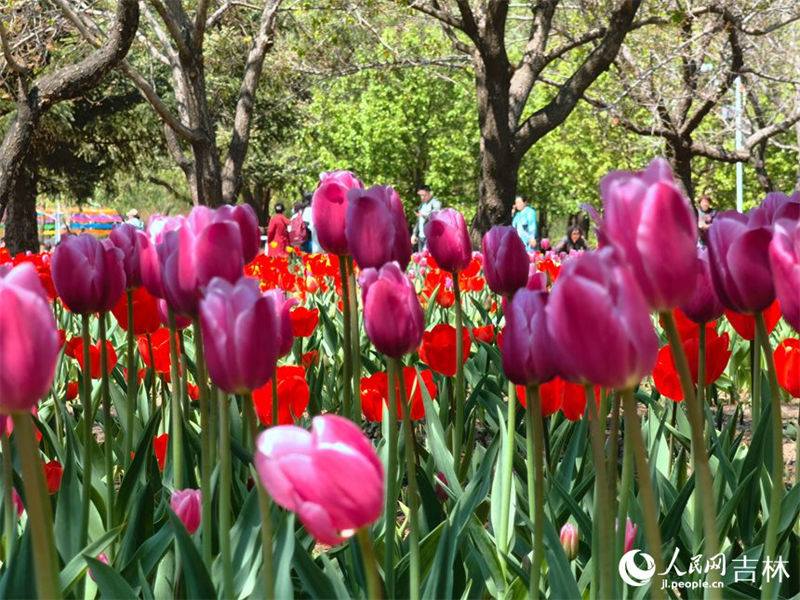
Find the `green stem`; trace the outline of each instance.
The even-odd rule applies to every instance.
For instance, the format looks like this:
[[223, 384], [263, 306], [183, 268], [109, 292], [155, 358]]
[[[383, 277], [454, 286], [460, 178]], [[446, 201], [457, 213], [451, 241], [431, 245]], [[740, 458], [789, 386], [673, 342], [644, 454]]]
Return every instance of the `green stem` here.
[[[704, 419], [705, 409], [705, 400], [706, 346], [706, 327], [702, 323], [699, 328], [698, 345], [698, 364], [697, 391], [697, 399], [696, 401], [700, 408], [700, 418], [703, 425], [703, 438], [702, 445], [704, 449], [708, 447], [708, 430], [706, 425], [711, 426], [711, 424], [706, 424]], [[694, 493], [694, 513], [693, 517], [695, 536], [695, 551], [700, 552], [701, 548], [700, 539], [703, 528], [702, 522], [703, 518], [703, 514], [702, 501], [700, 497], [701, 493]]]
[[[398, 449], [397, 414], [396, 387], [390, 384], [388, 388], [388, 410], [389, 422], [388, 427], [386, 481], [386, 492], [384, 518], [385, 523], [384, 540], [384, 575], [387, 597], [391, 599], [395, 597], [395, 582], [394, 578], [395, 562], [396, 508], [397, 457]], [[393, 359], [387, 357], [387, 381], [392, 383], [395, 379], [395, 367]]]
[[46, 489], [44, 473], [32, 423], [32, 416], [28, 413], [14, 413], [13, 419], [17, 444], [23, 471], [26, 494], [26, 508], [31, 524], [35, 574], [36, 572], [36, 587], [40, 598], [62, 598], [61, 591], [50, 502]]
[[343, 365], [344, 370], [343, 383], [343, 403], [342, 408], [343, 416], [349, 419], [352, 419], [351, 383], [352, 385], [352, 348], [351, 325], [349, 294], [349, 280], [347, 270], [347, 261], [345, 256], [339, 256], [339, 264], [342, 289], [343, 323], [343, 354], [344, 358]]
[[206, 368], [202, 332], [199, 319], [195, 317], [192, 324], [195, 350], [195, 359], [198, 377], [197, 379], [199, 402], [201, 438], [201, 489], [208, 492], [202, 495], [202, 547], [204, 563], [210, 571], [212, 563], [212, 496], [210, 492], [213, 467], [211, 456], [212, 432], [209, 425], [209, 404]]
[[[403, 368], [402, 359], [392, 359], [395, 363], [396, 375], [399, 387], [401, 404], [403, 408], [403, 422], [405, 438], [405, 451], [407, 467], [408, 491], [407, 501], [409, 508], [409, 523], [410, 533], [409, 537], [410, 549], [409, 574], [409, 591], [411, 600], [419, 600], [420, 588], [420, 561], [418, 511], [419, 513], [419, 495], [417, 486], [414, 431], [410, 415], [411, 406], [410, 402], [406, 402], [407, 398]], [[395, 386], [390, 383], [390, 388]]]
[[458, 473], [461, 457], [463, 432], [464, 428], [465, 395], [463, 358], [464, 354], [462, 331], [462, 319], [463, 320], [460, 288], [458, 278], [458, 273], [451, 273], [453, 281], [455, 312], [456, 346], [456, 376], [454, 443], [454, 469]]
[[84, 424], [84, 440], [83, 475], [82, 487], [83, 493], [79, 547], [84, 547], [88, 539], [89, 518], [91, 497], [92, 477], [92, 463], [93, 435], [92, 428], [94, 414], [92, 408], [91, 394], [92, 388], [91, 378], [90, 353], [89, 314], [82, 314], [82, 323], [83, 365], [82, 374], [82, 396]]
[[592, 385], [585, 385], [586, 402], [589, 408], [590, 430], [590, 440], [595, 466], [595, 494], [596, 502], [594, 518], [596, 525], [597, 553], [593, 555], [593, 562], [599, 557], [599, 563], [596, 567], [596, 585], [600, 590], [595, 597], [604, 599], [612, 597], [611, 589], [613, 585], [614, 567], [612, 560], [612, 553], [607, 550], [608, 543], [613, 539], [610, 533], [611, 517], [608, 490], [607, 472], [604, 449], [605, 419], [600, 417]]
[[171, 434], [173, 465], [173, 486], [176, 490], [183, 489], [183, 459], [182, 455], [183, 445], [183, 430], [180, 394], [180, 381], [178, 352], [177, 347], [175, 315], [171, 308], [168, 308], [169, 339], [171, 384]]
[[113, 445], [112, 420], [111, 413], [109, 383], [107, 366], [108, 362], [106, 340], [106, 313], [99, 313], [99, 327], [101, 370], [101, 391], [103, 406], [104, 452], [104, 457], [106, 480], [106, 526], [107, 530], [113, 529], [113, 510], [114, 494]]
[[[612, 391], [612, 404], [610, 416], [611, 422], [611, 429], [609, 438], [608, 461], [609, 509], [610, 514], [614, 514], [617, 510], [616, 503], [618, 471], [619, 437], [620, 399], [618, 391]], [[605, 415], [605, 406], [600, 412]]]
[[[656, 570], [650, 587], [651, 597], [663, 598], [662, 579], [660, 573], [664, 573], [660, 531], [658, 521], [658, 510], [650, 476], [649, 464], [637, 413], [633, 390], [629, 388], [622, 391], [624, 407], [624, 415], [626, 426], [626, 435], [630, 436], [631, 446], [634, 456], [639, 484], [639, 490], [642, 502], [642, 509], [644, 521], [645, 535], [649, 552], [655, 560]], [[621, 529], [626, 526], [621, 521], [618, 525]]]
[[157, 401], [156, 386], [158, 378], [155, 369], [155, 364], [153, 347], [151, 334], [147, 333], [146, 335], [148, 347], [148, 351], [150, 363], [151, 386], [150, 387], [150, 418], [154, 415], [157, 409]]
[[534, 527], [532, 534], [533, 556], [531, 566], [529, 594], [529, 598], [535, 599], [539, 597], [539, 584], [544, 553], [543, 542], [543, 527], [544, 511], [543, 460], [544, 450], [543, 446], [544, 434], [541, 410], [541, 399], [538, 385], [527, 385], [526, 417], [526, 462], [528, 478], [529, 515]]
[[126, 350], [127, 372], [128, 377], [127, 384], [127, 417], [126, 421], [127, 429], [125, 449], [125, 460], [130, 461], [131, 452], [134, 448], [134, 413], [137, 395], [137, 390], [136, 388], [138, 380], [136, 370], [134, 350], [134, 323], [133, 290], [126, 290], [127, 306], [128, 328], [126, 334]]
[[628, 505], [630, 494], [633, 484], [633, 477], [634, 473], [633, 464], [633, 449], [631, 445], [631, 437], [627, 431], [624, 436], [623, 453], [623, 465], [620, 489], [621, 491], [618, 507], [617, 518], [616, 544], [615, 563], [620, 559], [624, 552], [625, 532], [628, 513]]
[[219, 451], [220, 463], [220, 471], [219, 522], [221, 535], [219, 537], [220, 549], [223, 571], [223, 598], [234, 598], [233, 573], [230, 539], [230, 526], [232, 467], [229, 401], [228, 396], [224, 391], [219, 390], [218, 395], [220, 426]]
[[[274, 598], [275, 582], [273, 560], [272, 538], [273, 536], [270, 503], [270, 499], [257, 470], [253, 465], [252, 471], [255, 479], [259, 503], [259, 508], [261, 519], [261, 527], [262, 553], [264, 573], [264, 586], [265, 599]], [[252, 394], [245, 395], [243, 403], [243, 409], [250, 433], [254, 455], [257, 447], [258, 428]]]
[[367, 598], [370, 600], [381, 600], [382, 596], [377, 568], [377, 561], [375, 556], [369, 529], [367, 526], [358, 530], [356, 534], [361, 552], [365, 570], [367, 589]]
[[348, 295], [350, 307], [350, 320], [352, 349], [353, 411], [353, 420], [357, 423], [361, 423], [361, 360], [358, 293], [356, 283], [354, 265], [352, 257], [348, 256], [347, 259], [349, 288], [348, 289]]
[[[507, 443], [505, 449], [503, 478], [502, 482], [501, 513], [500, 530], [496, 532], [498, 543], [498, 549], [501, 557], [507, 555], [509, 547], [508, 525], [510, 516], [513, 475], [513, 462], [515, 446], [516, 400], [516, 388], [513, 382], [508, 382], [508, 394]], [[505, 565], [506, 561], [502, 560], [501, 565]]]
[[0, 445], [2, 446], [3, 462], [3, 491], [4, 513], [4, 531], [6, 539], [5, 565], [9, 563], [10, 558], [13, 554], [13, 550], [16, 540], [16, 511], [13, 500], [13, 481], [11, 451], [11, 446], [9, 436], [6, 432], [0, 432]]
[[760, 334], [757, 328], [756, 329], [753, 342], [751, 342], [751, 384], [752, 396], [751, 400], [752, 414], [751, 420], [753, 431], [757, 427], [762, 412], [761, 403], [761, 345]]
[[[762, 312], [755, 316], [758, 335], [766, 360], [770, 394], [772, 441], [772, 485], [764, 555], [774, 560], [777, 547], [777, 540], [778, 526], [781, 514], [781, 501], [783, 493], [783, 485], [782, 419], [779, 390], [771, 345]], [[775, 578], [770, 577], [763, 579], [762, 598], [771, 599], [774, 594]]]

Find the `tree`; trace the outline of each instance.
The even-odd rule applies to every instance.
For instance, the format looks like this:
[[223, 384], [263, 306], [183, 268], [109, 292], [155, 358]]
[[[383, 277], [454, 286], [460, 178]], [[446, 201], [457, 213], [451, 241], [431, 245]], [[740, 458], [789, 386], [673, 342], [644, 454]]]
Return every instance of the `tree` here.
[[[574, 11], [557, 0], [546, 0], [529, 4], [529, 13], [520, 16], [507, 1], [484, 1], [471, 4], [465, 0], [457, 0], [455, 4], [433, 1], [415, 0], [409, 6], [438, 20], [458, 50], [470, 56], [473, 62], [480, 134], [481, 179], [478, 210], [472, 224], [473, 239], [477, 242], [481, 234], [494, 224], [507, 222], [517, 189], [518, 171], [523, 157], [532, 146], [564, 122], [589, 86], [611, 65], [627, 33], [643, 24], [634, 21], [641, 0], [619, 0], [606, 19], [600, 17], [604, 3], [582, 3], [580, 11]], [[549, 70], [557, 70], [573, 52], [581, 56], [578, 64], [542, 106], [528, 107], [528, 101], [535, 86]], [[510, 38], [511, 33], [524, 36], [524, 46], [521, 51], [516, 50]]]

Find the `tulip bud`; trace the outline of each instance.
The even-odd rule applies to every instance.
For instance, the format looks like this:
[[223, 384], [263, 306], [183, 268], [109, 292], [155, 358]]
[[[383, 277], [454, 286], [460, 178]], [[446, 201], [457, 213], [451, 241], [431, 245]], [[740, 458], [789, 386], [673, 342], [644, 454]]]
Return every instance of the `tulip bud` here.
[[410, 260], [411, 246], [405, 215], [400, 198], [396, 191], [389, 186], [373, 186], [366, 190], [356, 187], [347, 191], [346, 234], [348, 249], [361, 269], [378, 268], [393, 260], [399, 263], [401, 270], [405, 270]]
[[424, 329], [424, 316], [414, 287], [401, 271], [397, 263], [391, 262], [383, 266], [380, 270], [370, 269], [363, 271], [359, 279], [363, 292], [363, 302], [364, 324], [367, 335], [378, 350], [389, 357], [397, 358], [416, 349], [421, 342]]
[[254, 460], [262, 483], [277, 504], [296, 513], [309, 532], [321, 543], [335, 545], [354, 535], [356, 530], [370, 524], [380, 517], [383, 506], [384, 475], [382, 464], [370, 442], [358, 426], [344, 418], [329, 414], [313, 418], [311, 433], [296, 426], [276, 426], [265, 431], [258, 436]]
[[448, 208], [433, 213], [424, 228], [427, 246], [435, 261], [442, 270], [454, 273], [464, 270], [469, 266], [472, 256], [471, 243], [463, 215], [454, 209]]
[[785, 319], [796, 331], [800, 331], [800, 221], [793, 221], [782, 219], [777, 222], [774, 228], [773, 237], [769, 247], [769, 256], [772, 269], [777, 296]]
[[579, 542], [578, 532], [575, 526], [567, 522], [560, 530], [560, 542], [569, 561], [575, 560], [578, 556]]
[[633, 549], [633, 545], [637, 534], [638, 529], [638, 525], [633, 524], [629, 516], [626, 520], [626, 527], [624, 545], [624, 552], [626, 553]]
[[45, 475], [46, 485], [48, 494], [52, 495], [59, 491], [61, 484], [64, 469], [60, 462], [53, 460], [43, 464], [43, 468]]
[[122, 251], [122, 263], [125, 274], [126, 286], [126, 290], [132, 290], [142, 285], [140, 261], [140, 248], [146, 237], [137, 227], [129, 223], [123, 223], [111, 231], [109, 239], [113, 245]]
[[708, 250], [704, 247], [698, 247], [698, 256], [695, 289], [691, 298], [679, 307], [690, 320], [698, 324], [710, 322], [720, 317], [723, 312], [723, 307], [712, 283], [709, 263]]
[[170, 499], [170, 506], [173, 511], [179, 518], [186, 528], [190, 535], [194, 534], [199, 527], [201, 522], [202, 495], [200, 490], [191, 489], [175, 490]]
[[484, 273], [488, 286], [496, 293], [510, 298], [519, 289], [525, 286], [528, 280], [529, 264], [529, 258], [523, 241], [512, 227], [497, 226], [491, 228], [483, 237], [482, 246]]
[[349, 255], [348, 244], [345, 228], [348, 200], [347, 195], [348, 190], [355, 188], [363, 188], [363, 184], [350, 171], [335, 171], [321, 174], [319, 185], [312, 198], [312, 221], [320, 246], [326, 251], [333, 254], [342, 255]]

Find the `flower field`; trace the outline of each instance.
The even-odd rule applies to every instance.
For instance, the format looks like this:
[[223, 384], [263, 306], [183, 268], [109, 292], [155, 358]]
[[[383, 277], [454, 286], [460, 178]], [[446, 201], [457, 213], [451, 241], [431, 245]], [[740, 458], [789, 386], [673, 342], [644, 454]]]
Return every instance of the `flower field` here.
[[0, 598], [791, 598], [800, 594], [800, 490], [797, 461], [800, 353], [800, 195], [771, 194], [749, 214], [721, 213], [709, 231], [708, 247], [698, 247], [696, 216], [662, 160], [640, 173], [613, 172], [600, 181], [604, 215], [597, 217], [598, 251], [529, 254], [512, 227], [493, 227], [473, 253], [463, 216], [449, 208], [434, 214], [426, 229], [428, 250], [413, 254], [399, 195], [389, 186], [366, 187], [350, 172], [325, 173], [313, 198], [314, 224], [326, 253], [268, 257], [261, 252], [257, 219], [249, 206], [195, 207], [188, 216], [154, 218], [145, 232], [123, 224], [103, 243], [88, 235], [67, 237], [51, 254], [9, 256], [0, 249], [0, 437], [3, 457]]

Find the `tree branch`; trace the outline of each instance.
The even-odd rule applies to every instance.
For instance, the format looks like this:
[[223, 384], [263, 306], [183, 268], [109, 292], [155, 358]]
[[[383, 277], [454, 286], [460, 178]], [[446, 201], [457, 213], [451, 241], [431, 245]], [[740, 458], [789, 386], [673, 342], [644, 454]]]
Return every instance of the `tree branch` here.
[[178, 49], [178, 54], [185, 60], [190, 60], [192, 55], [192, 49], [186, 39], [184, 39], [184, 34], [179, 23], [177, 21], [160, 0], [150, 0], [150, 2], [161, 17]]
[[448, 10], [440, 8], [433, 4], [427, 4], [419, 0], [410, 3], [408, 7], [433, 17], [445, 24], [449, 26], [465, 32], [464, 24]]
[[3, 55], [9, 67], [15, 72], [21, 74], [29, 73], [29, 69], [17, 61], [14, 57], [8, 41], [7, 32], [4, 23], [0, 20], [0, 42], [2, 45], [2, 49]]

